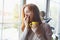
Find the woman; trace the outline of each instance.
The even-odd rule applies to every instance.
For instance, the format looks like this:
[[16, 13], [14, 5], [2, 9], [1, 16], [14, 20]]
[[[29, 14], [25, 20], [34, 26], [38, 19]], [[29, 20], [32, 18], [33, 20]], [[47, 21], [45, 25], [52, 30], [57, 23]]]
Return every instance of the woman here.
[[[49, 25], [45, 23], [42, 23], [40, 18], [39, 13], [40, 13], [38, 7], [36, 5], [32, 4], [27, 4], [26, 6], [25, 4], [22, 10], [22, 18], [23, 22], [22, 23], [22, 31], [21, 40], [52, 40], [52, 32]], [[34, 23], [35, 21], [35, 25]]]

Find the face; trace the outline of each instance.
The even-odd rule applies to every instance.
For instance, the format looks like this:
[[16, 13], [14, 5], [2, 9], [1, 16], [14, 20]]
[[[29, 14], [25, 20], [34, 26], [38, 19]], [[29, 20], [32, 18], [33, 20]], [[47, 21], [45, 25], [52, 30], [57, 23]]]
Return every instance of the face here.
[[25, 16], [26, 17], [28, 17], [31, 22], [33, 19], [33, 12], [29, 10], [28, 6], [27, 8], [26, 6], [24, 10]]

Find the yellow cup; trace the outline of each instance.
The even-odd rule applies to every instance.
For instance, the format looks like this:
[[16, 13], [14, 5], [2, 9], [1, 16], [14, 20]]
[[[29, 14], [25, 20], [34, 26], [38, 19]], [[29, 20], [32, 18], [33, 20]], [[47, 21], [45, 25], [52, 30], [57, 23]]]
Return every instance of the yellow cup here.
[[32, 25], [38, 25], [40, 23], [38, 22], [33, 22], [29, 24], [32, 29]]
[[32, 25], [39, 24], [39, 22], [32, 22]]

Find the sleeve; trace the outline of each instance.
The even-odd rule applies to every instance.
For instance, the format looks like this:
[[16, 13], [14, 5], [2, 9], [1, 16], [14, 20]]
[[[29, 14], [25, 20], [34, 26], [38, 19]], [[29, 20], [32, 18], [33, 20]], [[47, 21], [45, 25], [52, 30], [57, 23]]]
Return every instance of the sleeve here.
[[32, 25], [36, 27], [31, 28], [32, 30], [40, 40], [45, 40], [43, 33], [43, 31], [42, 27], [39, 26], [41, 25]]
[[[37, 35], [38, 38], [42, 38], [42, 39], [46, 38], [48, 40], [52, 40], [52, 32], [50, 26], [51, 25], [45, 24], [43, 26], [42, 24], [40, 28], [38, 25], [32, 25], [37, 27], [33, 28], [31, 28], [33, 32]], [[44, 26], [44, 29], [41, 27]], [[44, 30], [46, 31], [43, 31]], [[45, 33], [44, 34], [44, 32], [45, 32]], [[44, 38], [44, 36], [45, 36], [45, 37]]]
[[45, 31], [46, 35], [45, 35], [47, 39], [48, 40], [52, 40], [52, 31], [50, 25], [46, 25], [45, 27]]
[[21, 36], [20, 39], [21, 40], [27, 40], [27, 35], [29, 31], [29, 30], [26, 26], [24, 30], [25, 31], [23, 31]]

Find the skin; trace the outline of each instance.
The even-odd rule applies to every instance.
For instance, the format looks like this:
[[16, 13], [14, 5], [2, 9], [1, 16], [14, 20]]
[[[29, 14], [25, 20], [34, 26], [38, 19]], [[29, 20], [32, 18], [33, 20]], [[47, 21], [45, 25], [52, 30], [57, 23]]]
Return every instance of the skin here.
[[26, 7], [25, 6], [24, 12], [25, 16], [24, 20], [25, 26], [29, 26], [28, 25], [29, 20], [31, 23], [33, 19], [33, 12], [28, 9], [30, 8]]
[[30, 21], [34, 20], [33, 19], [33, 12], [28, 9], [30, 8], [27, 7], [24, 9], [25, 17], [30, 18]]

